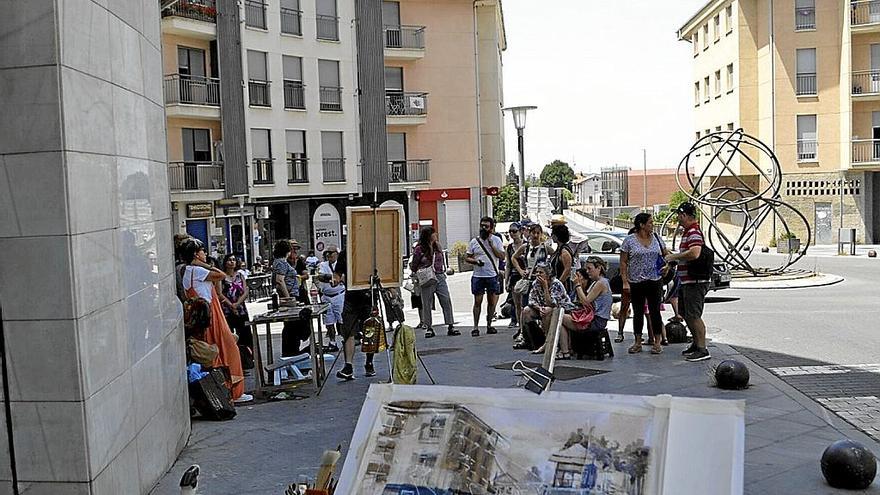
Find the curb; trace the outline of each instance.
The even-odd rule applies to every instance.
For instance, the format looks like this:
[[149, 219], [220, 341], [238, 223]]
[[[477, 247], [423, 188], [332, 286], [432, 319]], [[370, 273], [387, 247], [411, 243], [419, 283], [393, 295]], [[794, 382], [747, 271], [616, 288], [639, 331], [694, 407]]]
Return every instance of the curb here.
[[798, 279], [780, 280], [752, 280], [742, 281], [732, 280], [730, 288], [733, 289], [791, 289], [815, 287], [830, 286], [844, 281], [845, 279], [837, 275], [829, 274], [817, 274], [811, 276]]

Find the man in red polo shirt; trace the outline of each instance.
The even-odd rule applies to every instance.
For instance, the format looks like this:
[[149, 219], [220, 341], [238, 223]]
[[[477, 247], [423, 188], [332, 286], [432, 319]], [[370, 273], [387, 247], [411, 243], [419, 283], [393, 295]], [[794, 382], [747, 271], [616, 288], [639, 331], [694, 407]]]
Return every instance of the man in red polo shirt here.
[[679, 296], [679, 310], [694, 338], [693, 343], [682, 353], [688, 361], [693, 362], [707, 360], [711, 358], [706, 346], [706, 328], [702, 318], [704, 303], [710, 284], [709, 280], [696, 279], [688, 274], [688, 263], [699, 258], [705, 239], [696, 218], [696, 208], [693, 203], [684, 202], [675, 210], [679, 225], [684, 229], [678, 253], [670, 253], [665, 257], [666, 261], [677, 261], [681, 284]]

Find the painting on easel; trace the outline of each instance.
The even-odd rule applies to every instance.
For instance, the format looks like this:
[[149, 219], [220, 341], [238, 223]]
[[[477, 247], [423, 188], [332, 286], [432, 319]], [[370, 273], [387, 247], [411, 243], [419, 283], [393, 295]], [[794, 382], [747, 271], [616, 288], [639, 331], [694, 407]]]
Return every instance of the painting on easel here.
[[403, 285], [403, 266], [401, 245], [403, 209], [399, 206], [381, 206], [374, 209], [370, 207], [346, 207], [346, 217], [348, 229], [347, 249], [349, 256], [347, 279], [348, 289], [369, 289], [375, 260], [375, 266], [384, 288], [399, 287]]

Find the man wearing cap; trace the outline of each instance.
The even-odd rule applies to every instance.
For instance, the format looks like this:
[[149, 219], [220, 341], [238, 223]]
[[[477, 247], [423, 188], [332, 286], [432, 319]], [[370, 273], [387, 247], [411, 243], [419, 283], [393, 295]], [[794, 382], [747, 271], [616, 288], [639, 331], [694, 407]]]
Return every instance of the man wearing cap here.
[[705, 298], [708, 292], [710, 280], [698, 280], [688, 275], [688, 262], [698, 259], [705, 243], [705, 239], [696, 218], [696, 208], [693, 203], [684, 202], [675, 210], [678, 222], [683, 230], [679, 253], [671, 253], [666, 256], [665, 261], [678, 261], [678, 272], [681, 283], [679, 295], [679, 310], [694, 338], [693, 343], [682, 353], [688, 361], [693, 362], [707, 360], [711, 358], [706, 342], [706, 328], [702, 318]]

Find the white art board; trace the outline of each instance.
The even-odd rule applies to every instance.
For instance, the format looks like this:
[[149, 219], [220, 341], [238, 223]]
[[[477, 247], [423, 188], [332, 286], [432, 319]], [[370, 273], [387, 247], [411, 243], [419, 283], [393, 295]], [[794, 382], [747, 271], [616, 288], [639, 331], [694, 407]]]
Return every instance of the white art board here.
[[605, 494], [652, 495], [740, 495], [743, 491], [744, 427], [744, 401], [681, 398], [664, 395], [654, 397], [576, 393], [546, 392], [539, 396], [520, 389], [504, 389], [380, 384], [369, 388], [335, 493], [350, 495], [521, 495], [588, 495]]

